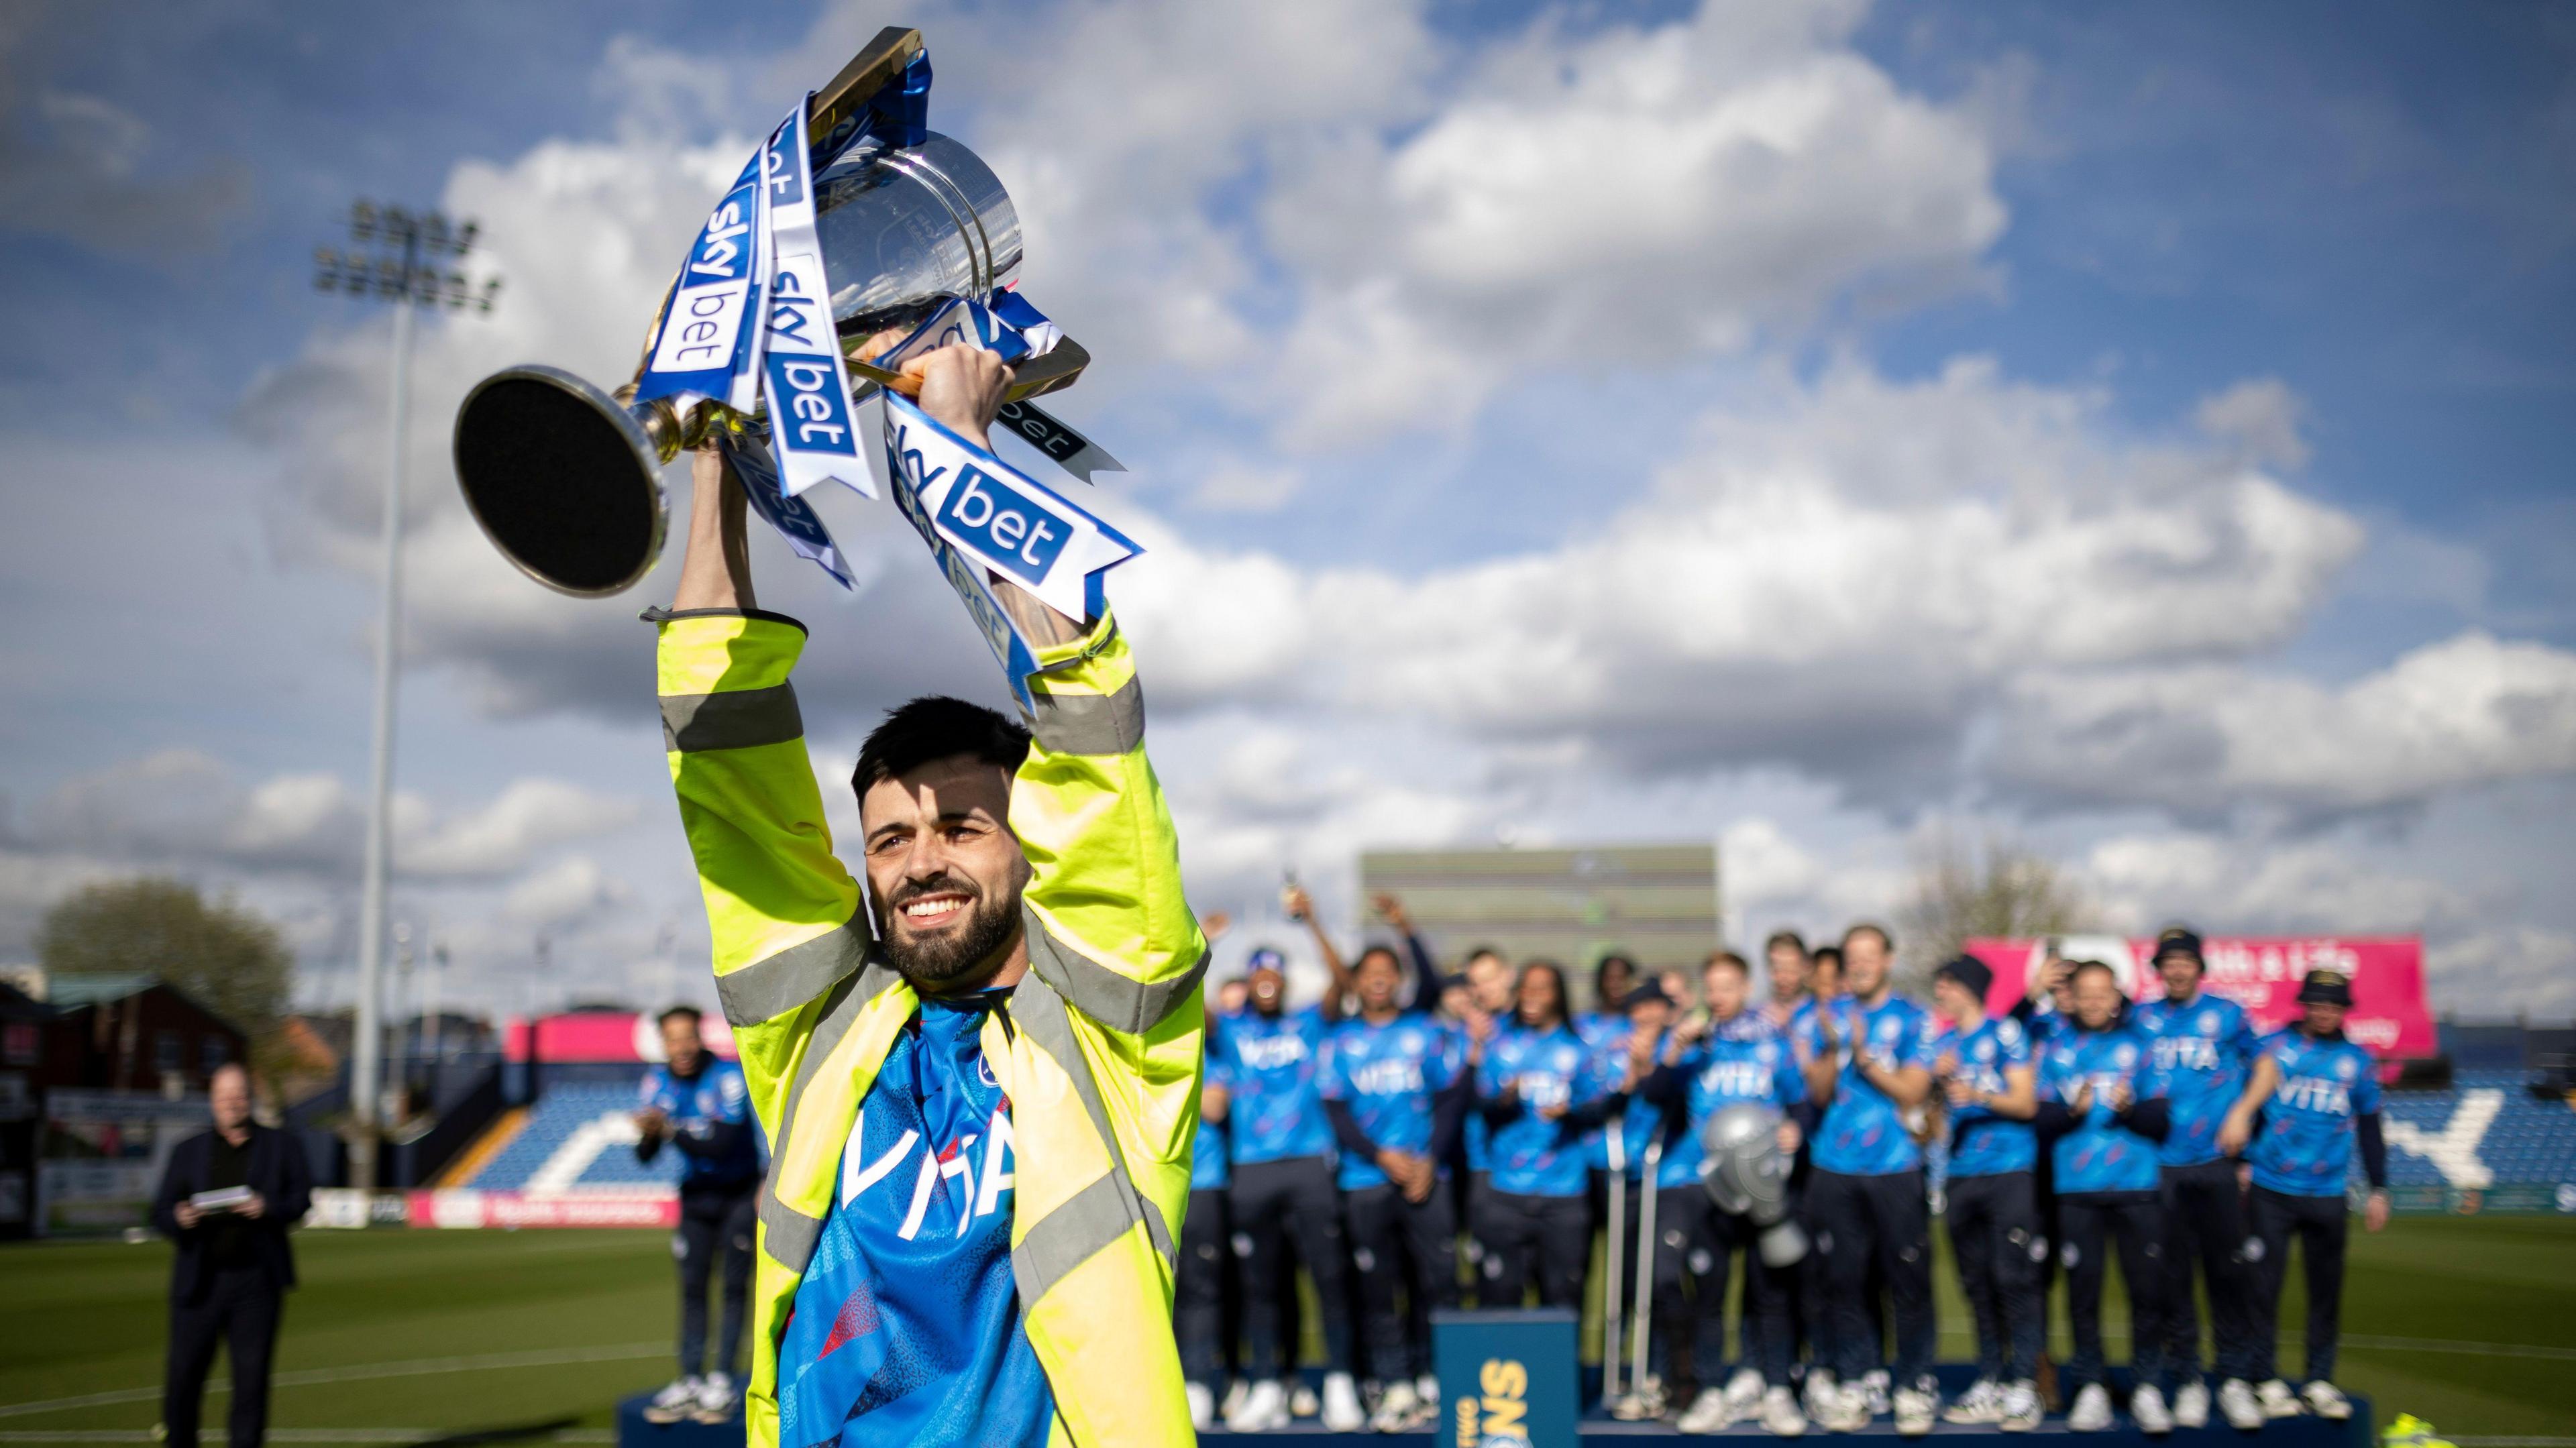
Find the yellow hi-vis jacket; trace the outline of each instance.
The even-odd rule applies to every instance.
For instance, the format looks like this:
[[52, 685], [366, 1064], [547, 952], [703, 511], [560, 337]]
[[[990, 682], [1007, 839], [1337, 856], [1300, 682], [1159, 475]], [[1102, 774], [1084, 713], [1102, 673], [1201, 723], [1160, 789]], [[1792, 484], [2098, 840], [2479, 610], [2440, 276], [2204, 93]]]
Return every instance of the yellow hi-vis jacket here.
[[[1026, 1332], [1051, 1386], [1057, 1416], [1048, 1443], [1120, 1448], [1194, 1441], [1171, 1323], [1172, 1257], [1186, 1203], [1203, 1056], [1205, 942], [1183, 897], [1174, 830], [1142, 745], [1143, 709], [1130, 652], [1106, 616], [1083, 638], [1044, 652], [1033, 684], [1035, 744], [1013, 783], [1009, 822], [1034, 871], [1023, 898], [1030, 971], [980, 1040], [1010, 1103], [1015, 1169], [1011, 1259]], [[857, 883], [833, 853], [789, 678], [805, 638], [796, 620], [754, 610], [659, 611], [659, 688], [672, 776], [708, 910], [718, 991], [773, 1159], [758, 1205], [752, 1373], [746, 1396], [752, 1448], [778, 1445], [778, 1343], [836, 1188], [843, 1144], [898, 1031], [918, 1008], [917, 994], [876, 949]]]

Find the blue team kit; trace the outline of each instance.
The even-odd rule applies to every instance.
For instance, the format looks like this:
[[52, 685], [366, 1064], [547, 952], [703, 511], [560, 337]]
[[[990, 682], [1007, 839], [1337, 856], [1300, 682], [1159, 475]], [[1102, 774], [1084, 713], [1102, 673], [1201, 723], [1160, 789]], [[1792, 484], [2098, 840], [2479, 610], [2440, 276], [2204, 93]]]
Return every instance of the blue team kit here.
[[1580, 1133], [1561, 1120], [1547, 1120], [1538, 1113], [1544, 1108], [1586, 1106], [1603, 1094], [1593, 1053], [1570, 1028], [1560, 1025], [1542, 1032], [1514, 1024], [1501, 1029], [1491, 1041], [1477, 1076], [1477, 1093], [1488, 1100], [1498, 1097], [1506, 1081], [1516, 1090], [1522, 1111], [1490, 1129], [1487, 1150], [1492, 1185], [1499, 1191], [1523, 1195], [1569, 1197], [1584, 1195], [1587, 1187], [1587, 1162]]
[[[2003, 1116], [1982, 1105], [1949, 1107], [1951, 1136], [1947, 1171], [1951, 1179], [1990, 1176], [2032, 1170], [2036, 1163], [2036, 1137], [2030, 1122]], [[2022, 1022], [2007, 1015], [1987, 1019], [1967, 1033], [1946, 1032], [1935, 1046], [1936, 1061], [1946, 1064], [1953, 1076], [1983, 1093], [2002, 1094], [2007, 1090], [2007, 1071], [2034, 1068], [2035, 1054], [2031, 1035]]]
[[895, 1442], [932, 1446], [1043, 1442], [1053, 1415], [1053, 1397], [1024, 1328], [1010, 1254], [1014, 1173], [1010, 1108], [979, 1045], [989, 998], [953, 1002], [930, 996], [890, 1048], [844, 1147], [838, 1188], [781, 1339], [778, 1395], [782, 1446]]
[[[1334, 1026], [1327, 1035], [1318, 1083], [1321, 1098], [1346, 1103], [1363, 1133], [1378, 1147], [1420, 1155], [1428, 1152], [1433, 1137], [1433, 1098], [1460, 1078], [1464, 1070], [1464, 1047], [1455, 1033], [1426, 1014], [1408, 1012], [1381, 1026], [1353, 1018]], [[1374, 1161], [1346, 1152], [1339, 1163], [1338, 1185], [1348, 1192], [1386, 1184], [1387, 1178]]]
[[2138, 1005], [2131, 1013], [2131, 1026], [2148, 1040], [2156, 1092], [2169, 1101], [2170, 1128], [2159, 1152], [2162, 1163], [2174, 1166], [2198, 1165], [2220, 1157], [2217, 1136], [2227, 1114], [2241, 1096], [2260, 1041], [2248, 1014], [2234, 1001], [2204, 993], [2183, 1004], [2161, 998]]
[[1228, 1124], [1235, 1166], [1301, 1157], [1329, 1155], [1333, 1149], [1332, 1131], [1321, 1109], [1318, 1077], [1326, 1029], [1320, 1008], [1310, 1007], [1269, 1015], [1250, 1008], [1222, 1016], [1209, 1024], [1209, 1061], [1223, 1070], [1233, 1092]]
[[1684, 1052], [1674, 1068], [1686, 1078], [1685, 1128], [1669, 1137], [1658, 1171], [1656, 1186], [1661, 1188], [1698, 1186], [1705, 1155], [1699, 1131], [1718, 1109], [1739, 1102], [1753, 1102], [1786, 1111], [1806, 1099], [1805, 1084], [1788, 1041], [1769, 1021], [1749, 1011], [1713, 1025], [1711, 1035]]
[[2133, 1030], [2117, 1026], [2100, 1032], [2075, 1028], [2061, 1031], [2041, 1054], [2037, 1077], [2040, 1099], [2070, 1106], [2086, 1086], [2091, 1092], [2087, 1108], [2052, 1145], [2053, 1188], [2061, 1195], [2154, 1191], [2160, 1182], [2158, 1144], [2123, 1123], [2109, 1104], [2115, 1089], [2125, 1087], [2135, 1101], [2154, 1095], [2147, 1040]]
[[[1856, 1176], [1890, 1175], [1920, 1168], [1925, 1158], [1893, 1100], [1862, 1076], [1854, 1055], [1860, 1050], [1889, 1067], [1932, 1067], [1938, 1028], [1929, 1013], [1911, 1001], [1891, 996], [1873, 1009], [1847, 997], [1832, 1002], [1841, 1063], [1833, 1099], [1824, 1114], [1812, 1152], [1812, 1162], [1821, 1170]], [[1794, 1041], [1803, 1060], [1825, 1053], [1821, 1013], [1811, 1007], [1793, 1018]]]
[[666, 1065], [655, 1065], [641, 1080], [640, 1106], [663, 1112], [676, 1138], [700, 1143], [714, 1138], [719, 1127], [738, 1127], [725, 1150], [712, 1155], [681, 1151], [683, 1189], [730, 1187], [758, 1180], [762, 1170], [756, 1129], [752, 1128], [746, 1081], [739, 1064], [704, 1055], [700, 1071], [693, 1077], [680, 1077]]
[[2318, 1041], [2292, 1028], [2271, 1037], [2261, 1049], [2279, 1071], [2279, 1083], [2263, 1106], [2262, 1125], [2247, 1149], [2254, 1186], [2299, 1196], [2340, 1196], [2344, 1193], [2352, 1159], [2356, 1116], [2380, 1110], [2380, 1090], [2373, 1059], [2366, 1049], [2340, 1035]]

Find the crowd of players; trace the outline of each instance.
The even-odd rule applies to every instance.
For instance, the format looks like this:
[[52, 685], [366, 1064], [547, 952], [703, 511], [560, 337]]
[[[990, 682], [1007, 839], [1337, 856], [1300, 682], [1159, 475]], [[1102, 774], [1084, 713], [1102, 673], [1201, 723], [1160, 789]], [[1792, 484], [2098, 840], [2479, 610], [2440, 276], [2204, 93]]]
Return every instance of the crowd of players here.
[[[2132, 1311], [2128, 1416], [2149, 1435], [2221, 1417], [2241, 1430], [2302, 1411], [2343, 1418], [2350, 1407], [2333, 1383], [2350, 1162], [2357, 1149], [2370, 1185], [2364, 1223], [2376, 1232], [2388, 1215], [2373, 1059], [2340, 1032], [2350, 983], [2328, 971], [2302, 983], [2302, 1019], [2266, 1037], [2236, 1004], [2203, 990], [2201, 941], [2180, 928], [2159, 938], [2153, 989], [2131, 1002], [2111, 966], [2048, 956], [2024, 999], [1990, 1013], [1990, 968], [1965, 956], [1937, 967], [1929, 1007], [1893, 992], [1894, 940], [1866, 923], [1819, 949], [1784, 930], [1767, 941], [1762, 977], [1732, 951], [1650, 978], [1619, 954], [1601, 959], [1578, 989], [1561, 965], [1473, 949], [1445, 974], [1395, 898], [1372, 902], [1396, 936], [1348, 963], [1294, 887], [1286, 905], [1311, 931], [1331, 980], [1320, 1006], [1289, 1007], [1284, 957], [1266, 946], [1210, 986], [1208, 1067], [1174, 1313], [1195, 1418], [1250, 1432], [1315, 1415], [1331, 1430], [1417, 1430], [1438, 1415], [1427, 1316], [1437, 1307], [1582, 1304], [1597, 1236], [1634, 1245], [1647, 1222], [1651, 1270], [1605, 1273], [1603, 1311], [1644, 1323], [1651, 1349], [1612, 1411], [1706, 1433], [1751, 1420], [1780, 1435], [1857, 1430], [1886, 1415], [1902, 1435], [1927, 1434], [1937, 1419], [2026, 1431], [2056, 1398], [2080, 1432], [2115, 1424], [2100, 1318], [2105, 1276], [2116, 1257]], [[1753, 1220], [1724, 1210], [1702, 1182], [1702, 1127], [1743, 1101], [1776, 1109], [1778, 1146], [1795, 1157], [1789, 1204], [1812, 1249], [1783, 1269], [1766, 1266]], [[1935, 1379], [1932, 1217], [1944, 1218], [1977, 1344], [1978, 1378], [1945, 1404]], [[2306, 1262], [2305, 1386], [2294, 1389], [2275, 1368], [2277, 1306], [2293, 1239]], [[1302, 1338], [1296, 1268], [1311, 1278], [1326, 1364], [1319, 1395], [1294, 1372]], [[2063, 1278], [2075, 1350], [2062, 1364], [2045, 1357], [2047, 1292]], [[2198, 1292], [2209, 1301], [2216, 1360], [2203, 1363]]]

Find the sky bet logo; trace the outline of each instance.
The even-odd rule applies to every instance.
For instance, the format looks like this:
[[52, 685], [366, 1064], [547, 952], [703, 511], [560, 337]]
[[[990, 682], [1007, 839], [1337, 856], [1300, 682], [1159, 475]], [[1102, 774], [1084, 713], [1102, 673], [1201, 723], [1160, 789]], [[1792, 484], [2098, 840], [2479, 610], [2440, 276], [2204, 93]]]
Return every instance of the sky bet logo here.
[[964, 465], [941, 505], [938, 522], [956, 541], [992, 564], [1032, 586], [1044, 582], [1071, 532], [1061, 519], [972, 463]]

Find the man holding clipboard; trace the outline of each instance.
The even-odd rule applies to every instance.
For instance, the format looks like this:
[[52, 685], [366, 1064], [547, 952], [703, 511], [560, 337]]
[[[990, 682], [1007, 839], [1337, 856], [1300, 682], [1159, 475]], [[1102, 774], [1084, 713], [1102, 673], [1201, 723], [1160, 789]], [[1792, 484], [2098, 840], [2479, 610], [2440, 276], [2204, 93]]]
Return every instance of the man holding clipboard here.
[[219, 1340], [228, 1347], [234, 1379], [227, 1434], [230, 1448], [255, 1448], [264, 1439], [271, 1360], [284, 1292], [296, 1282], [287, 1229], [306, 1214], [310, 1201], [311, 1175], [300, 1148], [283, 1134], [252, 1122], [248, 1075], [237, 1063], [219, 1067], [208, 1083], [214, 1129], [182, 1142], [173, 1150], [152, 1206], [152, 1224], [177, 1244], [172, 1281], [170, 1331], [162, 1425], [167, 1448], [195, 1448], [203, 1387]]

